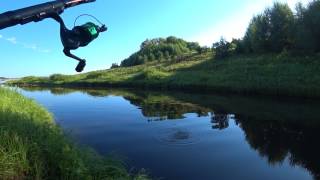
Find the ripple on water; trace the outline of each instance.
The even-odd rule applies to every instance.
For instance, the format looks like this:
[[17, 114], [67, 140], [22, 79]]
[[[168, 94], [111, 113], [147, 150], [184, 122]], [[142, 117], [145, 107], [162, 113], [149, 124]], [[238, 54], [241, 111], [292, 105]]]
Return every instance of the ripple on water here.
[[164, 129], [156, 131], [155, 135], [155, 139], [159, 142], [165, 145], [181, 146], [188, 145], [192, 145], [198, 143], [200, 140], [200, 138], [193, 134], [190, 130], [183, 128], [171, 128], [167, 129]]

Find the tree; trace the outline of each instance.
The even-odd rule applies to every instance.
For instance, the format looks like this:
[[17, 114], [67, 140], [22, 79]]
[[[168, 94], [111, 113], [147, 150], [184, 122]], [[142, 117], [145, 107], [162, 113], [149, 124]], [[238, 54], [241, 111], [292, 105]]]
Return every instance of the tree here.
[[149, 60], [152, 61], [156, 60], [156, 58], [154, 54], [152, 53], [150, 53], [149, 56]]
[[199, 54], [201, 54], [202, 50], [201, 45], [200, 47], [199, 43], [195, 42], [190, 42], [186, 44], [188, 45], [187, 46], [191, 51], [195, 51]]
[[239, 39], [233, 39], [231, 42], [232, 46], [235, 48], [234, 53], [236, 54], [240, 54], [245, 53], [244, 42], [243, 40]]
[[293, 45], [293, 32], [294, 18], [293, 13], [288, 5], [289, 4], [285, 4], [277, 2], [273, 4], [273, 6], [268, 12], [269, 19], [270, 33], [271, 51], [274, 52], [281, 52], [285, 49], [290, 49]]
[[162, 51], [158, 51], [156, 55], [157, 60], [159, 60], [159, 61], [163, 59], [164, 57], [163, 52]]
[[203, 53], [207, 53], [212, 51], [212, 49], [211, 48], [207, 46], [203, 46], [202, 48], [201, 46], [201, 55]]
[[234, 44], [228, 42], [222, 37], [219, 42], [217, 42], [213, 44], [213, 48], [215, 51], [215, 58], [219, 59], [223, 59], [230, 56], [234, 53], [236, 48]]
[[165, 60], [170, 60], [170, 53], [167, 51], [165, 51], [164, 56]]
[[245, 50], [247, 52], [261, 53], [270, 51], [270, 38], [271, 34], [270, 29], [270, 24], [268, 15], [269, 13], [269, 9], [266, 9], [264, 13], [253, 17], [248, 27], [244, 38]]
[[111, 66], [111, 69], [119, 68], [120, 67], [117, 63], [113, 63]]
[[178, 38], [171, 36], [172, 37], [164, 38], [157, 38], [149, 40], [150, 39], [148, 39], [141, 43], [140, 48], [140, 50], [129, 57], [122, 62], [121, 65], [125, 67], [139, 65], [149, 61], [162, 60], [160, 59], [172, 60], [171, 57], [178, 56], [176, 57], [182, 56], [186, 54], [191, 54], [191, 53], [196, 51], [200, 51], [201, 46], [197, 43], [184, 41], [183, 39]]
[[311, 41], [312, 45], [310, 48], [312, 48], [312, 51], [319, 52], [320, 52], [320, 1], [318, 0], [314, 0], [309, 4], [307, 8], [303, 13], [303, 21], [307, 32], [310, 32], [311, 38], [312, 36], [313, 41]]
[[141, 43], [140, 48], [141, 49], [143, 49], [147, 47], [150, 43], [149, 39], [146, 39], [145, 41]]
[[143, 57], [143, 61], [146, 62], [148, 62], [148, 58], [149, 60], [148, 55], [144, 55]]
[[253, 17], [247, 30], [243, 42], [243, 47], [240, 47], [246, 52], [260, 53], [271, 52], [275, 52], [279, 53], [286, 49], [291, 49], [294, 44], [294, 16], [292, 11], [288, 5], [286, 4], [275, 2], [272, 8], [267, 8], [263, 13]]
[[314, 41], [312, 38], [310, 30], [307, 29], [304, 22], [306, 9], [302, 4], [303, 3], [298, 3], [296, 6], [296, 13], [294, 25], [294, 47], [293, 45], [294, 50], [300, 53], [306, 53], [311, 50], [312, 51], [314, 43]]
[[320, 42], [319, 37], [320, 39], [320, 32], [319, 34], [320, 28], [320, 1], [319, 0], [310, 2], [307, 7], [303, 7], [302, 3], [298, 3], [296, 7], [296, 13], [294, 27], [294, 50], [300, 53], [306, 54], [307, 53], [312, 53], [319, 52], [320, 50], [319, 44]]

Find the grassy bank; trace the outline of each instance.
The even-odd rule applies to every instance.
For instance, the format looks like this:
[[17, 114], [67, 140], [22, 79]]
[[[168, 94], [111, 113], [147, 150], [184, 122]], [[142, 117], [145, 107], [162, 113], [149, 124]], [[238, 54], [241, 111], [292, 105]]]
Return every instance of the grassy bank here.
[[8, 89], [0, 88], [0, 155], [0, 179], [83, 179], [146, 179], [145, 175], [138, 175], [134, 177], [130, 175], [122, 164], [114, 160], [103, 158], [93, 152], [79, 148], [71, 142], [63, 133], [59, 127], [55, 125], [51, 115], [43, 108], [34, 102]]
[[193, 90], [203, 92], [226, 92], [252, 94], [258, 94], [284, 96], [313, 97], [320, 97], [320, 72], [319, 74], [320, 65], [319, 56], [307, 57], [301, 57], [282, 54], [278, 55], [242, 56], [237, 56], [222, 60], [211, 60], [212, 53], [192, 56], [185, 60], [180, 62], [154, 62], [132, 67], [91, 72], [77, 75], [66, 76], [64, 75], [53, 75], [49, 77], [27, 77], [20, 80], [9, 82], [15, 84], [29, 86], [33, 85], [48, 86], [109, 87], [135, 87], [165, 89], [170, 89]]

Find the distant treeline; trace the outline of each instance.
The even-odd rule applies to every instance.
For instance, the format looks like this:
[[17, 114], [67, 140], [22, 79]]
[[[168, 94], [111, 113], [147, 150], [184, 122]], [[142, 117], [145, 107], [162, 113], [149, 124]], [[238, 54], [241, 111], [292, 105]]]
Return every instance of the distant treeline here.
[[201, 47], [197, 42], [190, 42], [174, 37], [152, 39], [144, 41], [141, 45], [140, 50], [121, 62], [120, 66], [116, 63], [112, 65], [112, 68], [133, 66], [143, 64], [147, 62], [165, 60], [169, 61], [178, 59], [185, 56], [189, 56], [193, 54], [200, 54], [212, 51], [215, 59], [222, 59], [233, 55], [242, 54], [257, 54], [274, 53], [289, 52], [295, 54], [312, 54], [320, 52], [320, 0], [314, 0], [305, 6], [301, 3], [296, 4], [296, 11], [291, 10], [287, 3], [275, 2], [273, 6], [265, 9], [264, 12], [253, 17], [246, 31], [245, 36], [241, 39], [234, 39], [230, 42], [229, 42], [223, 38], [218, 42], [214, 43], [211, 48], [205, 47]]
[[257, 54], [270, 53], [275, 53], [288, 52], [296, 54], [311, 54], [320, 52], [320, 0], [314, 0], [305, 7], [300, 3], [297, 4], [295, 14], [286, 3], [281, 3], [277, 2], [270, 8], [265, 9], [263, 13], [254, 16], [250, 23], [245, 35], [243, 39], [234, 39], [230, 42], [228, 42], [222, 38], [219, 42], [213, 44], [213, 49], [217, 58], [223, 58], [231, 55], [245, 53], [253, 53]]
[[[206, 51], [210, 51], [210, 48], [202, 47], [197, 43], [195, 42], [188, 42], [184, 40], [171, 36], [172, 37], [164, 38], [160, 38], [149, 40], [148, 39], [141, 44], [140, 49], [140, 50], [121, 62], [121, 67], [125, 67], [143, 64], [147, 62], [154, 61], [159, 61], [164, 59], [168, 60], [177, 58], [179, 56], [186, 55], [194, 53], [201, 53]], [[113, 68], [118, 66], [115, 64], [113, 64]]]

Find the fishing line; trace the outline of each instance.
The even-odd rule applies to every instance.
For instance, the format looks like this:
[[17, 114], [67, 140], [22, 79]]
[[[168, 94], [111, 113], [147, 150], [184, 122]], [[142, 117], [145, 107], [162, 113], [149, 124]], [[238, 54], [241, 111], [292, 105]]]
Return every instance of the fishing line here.
[[97, 21], [100, 25], [104, 25], [99, 19], [92, 15], [88, 14], [83, 14], [79, 15], [75, 20], [74, 23], [74, 27], [75, 27], [77, 22], [80, 17], [87, 16], [92, 18]]

